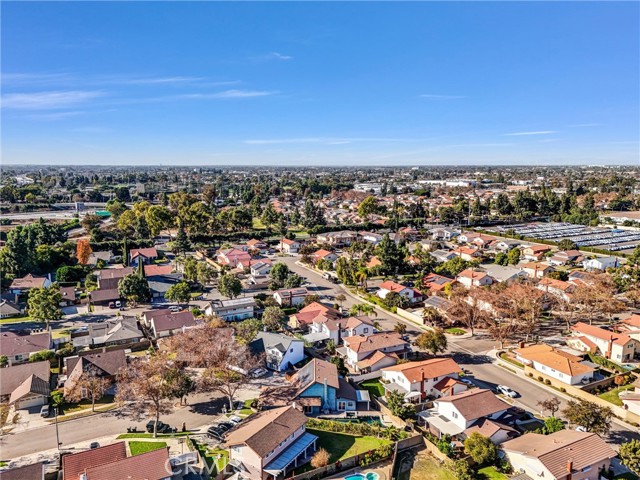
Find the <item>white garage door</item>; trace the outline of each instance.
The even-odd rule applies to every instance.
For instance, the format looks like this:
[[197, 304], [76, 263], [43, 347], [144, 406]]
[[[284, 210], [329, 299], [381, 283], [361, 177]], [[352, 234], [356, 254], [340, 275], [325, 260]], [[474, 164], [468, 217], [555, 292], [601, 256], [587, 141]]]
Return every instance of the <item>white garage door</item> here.
[[44, 405], [45, 403], [45, 396], [36, 396], [29, 398], [24, 398], [16, 402], [16, 410], [20, 409], [24, 409], [32, 407]]

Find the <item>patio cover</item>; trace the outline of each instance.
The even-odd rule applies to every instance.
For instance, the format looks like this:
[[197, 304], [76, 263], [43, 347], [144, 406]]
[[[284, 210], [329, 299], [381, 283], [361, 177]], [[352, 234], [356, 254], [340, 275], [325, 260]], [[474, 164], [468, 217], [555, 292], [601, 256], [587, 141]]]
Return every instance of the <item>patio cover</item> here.
[[272, 475], [276, 476], [285, 471], [289, 465], [313, 443], [319, 438], [311, 433], [305, 432], [277, 457], [264, 468], [264, 471]]
[[303, 336], [303, 337], [306, 342], [313, 343], [320, 342], [326, 340], [330, 338], [329, 335], [323, 332], [313, 332]]
[[426, 411], [421, 412], [417, 415], [424, 421], [430, 425], [436, 428], [441, 434], [456, 435], [460, 433], [465, 430], [454, 423], [442, 416], [437, 414], [437, 412], [433, 411], [426, 410]]

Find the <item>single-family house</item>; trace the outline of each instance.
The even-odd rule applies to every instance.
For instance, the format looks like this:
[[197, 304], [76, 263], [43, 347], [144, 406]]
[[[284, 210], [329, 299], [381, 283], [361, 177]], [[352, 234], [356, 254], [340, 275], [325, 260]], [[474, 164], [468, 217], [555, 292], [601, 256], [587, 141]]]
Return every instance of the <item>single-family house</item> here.
[[312, 254], [312, 257], [314, 264], [321, 260], [326, 260], [332, 264], [338, 260], [338, 256], [334, 253], [325, 249], [320, 249]]
[[134, 344], [144, 340], [144, 335], [138, 327], [137, 321], [135, 317], [121, 317], [97, 323], [91, 323], [87, 327], [71, 333], [72, 342], [74, 347], [91, 347], [98, 346], [127, 345]]
[[216, 257], [216, 262], [222, 266], [226, 266], [232, 269], [237, 267], [242, 262], [251, 260], [251, 255], [247, 251], [237, 248], [227, 248], [229, 249], [220, 250]]
[[126, 267], [122, 268], [111, 268], [99, 270], [96, 273], [98, 288], [98, 290], [117, 290], [119, 281], [127, 275], [134, 273], [135, 270], [131, 267]]
[[0, 402], [7, 403], [13, 405], [16, 410], [28, 408], [43, 405], [47, 403], [50, 392], [50, 365], [49, 361], [41, 361], [27, 363], [0, 368]]
[[313, 302], [304, 307], [299, 311], [289, 316], [288, 325], [293, 329], [308, 330], [316, 318], [331, 319], [335, 320], [342, 317], [341, 313], [337, 310], [331, 307], [326, 306], [318, 302]]
[[359, 232], [359, 238], [363, 241], [371, 244], [375, 246], [379, 244], [382, 240], [383, 239], [383, 235], [373, 232]]
[[369, 260], [366, 264], [366, 268], [368, 269], [372, 269], [378, 267], [382, 265], [382, 263], [378, 257], [374, 255]]
[[392, 292], [394, 292], [401, 296], [406, 298], [410, 303], [417, 303], [423, 301], [423, 296], [421, 292], [411, 287], [408, 287], [389, 280], [380, 284], [379, 288], [376, 294], [379, 298], [384, 299]]
[[104, 306], [108, 305], [113, 302], [121, 300], [120, 294], [117, 288], [111, 289], [99, 289], [92, 291], [88, 293], [89, 298], [92, 304], [98, 306]]
[[45, 480], [45, 462], [38, 462], [17, 467], [6, 469], [0, 471], [0, 480]]
[[303, 465], [310, 460], [316, 449], [317, 437], [306, 431], [307, 417], [294, 406], [285, 406], [260, 412], [228, 433], [225, 444], [230, 453], [229, 460], [231, 467], [239, 473], [239, 477], [254, 480], [263, 480], [285, 476], [293, 469]]
[[157, 275], [151, 276], [147, 276], [147, 280], [151, 294], [151, 298], [152, 302], [166, 302], [165, 295], [170, 288], [183, 280], [183, 275], [180, 273], [173, 273], [169, 274]]
[[[127, 362], [125, 350], [108, 350], [105, 348], [99, 351], [64, 358], [64, 365], [63, 370], [64, 390], [66, 395], [73, 390], [83, 373], [87, 373], [94, 375], [107, 381], [112, 385], [115, 381], [116, 376], [120, 369], [127, 367]], [[104, 391], [111, 389], [108, 386]]]
[[64, 455], [62, 459], [62, 480], [97, 480], [118, 479], [141, 480], [170, 480], [174, 475], [168, 448], [162, 448], [132, 456], [127, 456], [127, 450], [125, 441], [116, 443], [76, 453]]
[[467, 390], [467, 385], [457, 379], [462, 369], [452, 358], [435, 358], [423, 361], [410, 362], [381, 369], [384, 391], [394, 391], [405, 394], [405, 399], [420, 401], [424, 400], [429, 396], [436, 398], [449, 395], [454, 395]]
[[585, 259], [582, 263], [584, 269], [588, 271], [604, 271], [609, 268], [617, 268], [620, 264], [620, 258], [613, 256], [609, 256], [607, 257], [598, 257], [590, 259]]
[[547, 245], [531, 245], [526, 247], [522, 250], [522, 254], [524, 259], [534, 261], [538, 261], [542, 259], [551, 249], [551, 247]]
[[477, 271], [471, 267], [470, 269], [466, 269], [459, 273], [456, 277], [456, 281], [458, 282], [467, 288], [484, 286], [491, 285], [493, 281], [492, 277], [486, 273], [481, 271]]
[[150, 330], [155, 339], [159, 338], [166, 337], [196, 326], [196, 321], [191, 311], [182, 311], [181, 312], [173, 313], [167, 315], [155, 316], [150, 320]]
[[583, 257], [580, 251], [576, 250], [567, 250], [555, 252], [552, 256], [548, 258], [548, 262], [552, 265], [563, 265], [579, 263]]
[[507, 239], [503, 239], [505, 240], [501, 240], [494, 243], [494, 247], [496, 251], [503, 252], [507, 252], [517, 247], [521, 244], [519, 241], [515, 240]]
[[581, 351], [596, 353], [616, 362], [621, 363], [629, 362], [633, 360], [635, 353], [636, 341], [627, 335], [614, 332], [592, 325], [581, 322], [579, 322], [571, 327], [573, 337], [567, 338], [567, 344]]
[[31, 334], [20, 332], [8, 331], [0, 332], [0, 355], [7, 357], [9, 366], [16, 364], [27, 362], [32, 355], [41, 351], [48, 350], [52, 350], [53, 346], [52, 340], [50, 332], [46, 332]]
[[69, 287], [59, 287], [59, 290], [62, 297], [60, 304], [61, 307], [65, 307], [70, 306], [76, 303], [76, 291], [75, 287], [71, 286]]
[[155, 247], [150, 247], [148, 248], [131, 249], [129, 253], [129, 265], [135, 267], [141, 262], [146, 265], [154, 263], [158, 258], [158, 253]]
[[96, 251], [91, 253], [86, 264], [96, 266], [100, 262], [104, 263], [106, 266], [114, 261], [114, 256], [112, 251]]
[[636, 414], [636, 415], [640, 415], [640, 379], [637, 378], [633, 384], [634, 389], [632, 390], [621, 391], [618, 395], [623, 404], [624, 408], [629, 411]]
[[266, 260], [262, 260], [254, 262], [250, 265], [250, 272], [253, 277], [262, 277], [266, 276], [270, 273], [272, 266], [271, 262], [265, 259]]
[[12, 302], [6, 299], [0, 300], [0, 318], [10, 318], [19, 316], [23, 313], [19, 306]]
[[250, 350], [257, 355], [264, 355], [266, 367], [272, 370], [279, 371], [283, 371], [287, 370], [304, 359], [304, 342], [299, 339], [283, 334], [267, 332], [259, 332], [256, 337], [249, 345]]
[[420, 414], [421, 418], [425, 420], [432, 432], [437, 435], [464, 436], [464, 432], [482, 419], [487, 419], [497, 421], [506, 413], [510, 406], [495, 395], [490, 390], [482, 389], [471, 389], [458, 394], [442, 397], [434, 400], [434, 407]]
[[438, 227], [430, 230], [429, 231], [433, 239], [438, 240], [445, 241], [449, 241], [460, 235], [460, 231], [450, 228], [442, 227]]
[[288, 380], [289, 384], [284, 386], [267, 387], [261, 392], [258, 402], [260, 409], [272, 408], [288, 405], [294, 403], [302, 407], [305, 414], [310, 415], [315, 415], [325, 412], [341, 412], [368, 409], [370, 399], [367, 391], [354, 389], [345, 379], [339, 376], [336, 365], [325, 360], [313, 359], [296, 373]]
[[595, 369], [587, 363], [580, 357], [564, 351], [556, 349], [549, 345], [541, 344], [517, 349], [513, 351], [518, 361], [546, 375], [569, 385], [575, 385], [592, 381], [594, 377]]
[[286, 238], [282, 238], [280, 242], [280, 248], [283, 253], [294, 254], [298, 252], [301, 247], [300, 242]]
[[564, 429], [548, 435], [536, 433], [528, 433], [520, 437], [503, 443], [501, 447], [514, 472], [523, 474], [532, 479], [567, 480], [599, 480], [601, 472], [608, 470], [612, 459], [616, 457], [617, 452], [595, 433], [577, 431], [570, 429]]
[[537, 284], [537, 289], [544, 292], [555, 296], [565, 301], [570, 301], [571, 295], [576, 290], [576, 285], [571, 282], [545, 277]]
[[449, 285], [453, 285], [455, 282], [455, 280], [450, 278], [433, 273], [431, 273], [422, 278], [422, 283], [423, 287], [435, 293], [442, 291]]
[[173, 311], [168, 308], [160, 308], [144, 311], [143, 311], [140, 317], [141, 321], [145, 326], [149, 327], [151, 324], [150, 322], [152, 318], [165, 315], [171, 314]]
[[288, 307], [302, 305], [304, 302], [305, 297], [309, 294], [306, 288], [298, 287], [300, 288], [284, 289], [278, 290], [273, 293], [274, 298], [280, 306], [284, 307]]
[[538, 279], [542, 278], [546, 276], [555, 270], [553, 267], [547, 264], [539, 262], [527, 262], [519, 264], [519, 268], [530, 278]]
[[640, 342], [640, 315], [634, 314], [622, 320], [614, 326], [616, 331], [627, 335], [638, 342]]
[[470, 262], [476, 260], [482, 256], [482, 254], [477, 248], [461, 246], [451, 251], [454, 255], [459, 257], [463, 260]]
[[260, 240], [256, 239], [252, 239], [246, 242], [248, 249], [249, 250], [255, 250], [259, 252], [260, 253], [265, 253], [267, 252], [269, 248], [268, 244]]
[[510, 282], [526, 277], [526, 273], [516, 267], [512, 266], [505, 266], [497, 264], [488, 264], [482, 266], [483, 270], [494, 280], [499, 283]]
[[317, 235], [317, 241], [320, 243], [325, 243], [334, 247], [341, 247], [348, 246], [352, 243], [358, 240], [358, 233], [353, 231], [340, 231], [336, 232], [330, 232], [322, 233]]
[[345, 346], [337, 350], [344, 355], [346, 364], [352, 369], [357, 372], [376, 371], [388, 366], [395, 365], [400, 358], [406, 358], [411, 349], [409, 343], [404, 340], [400, 333], [379, 333], [368, 336], [361, 335], [346, 337], [343, 340]]
[[238, 321], [254, 317], [255, 315], [257, 306], [254, 297], [239, 297], [239, 298], [224, 300], [213, 300], [205, 307], [204, 311], [206, 315], [214, 315], [226, 321]]
[[435, 258], [435, 260], [439, 263], [443, 263], [452, 259], [456, 257], [457, 255], [451, 251], [447, 250], [438, 249], [431, 252], [430, 253], [431, 256]]
[[353, 316], [346, 318], [338, 318], [334, 319], [320, 316], [314, 319], [309, 330], [309, 334], [304, 336], [304, 340], [312, 343], [332, 340], [335, 345], [339, 345], [344, 337], [359, 335], [367, 336], [373, 334], [375, 331], [372, 320], [366, 316]]
[[32, 289], [39, 288], [45, 288], [51, 285], [51, 280], [47, 277], [35, 276], [30, 273], [25, 276], [20, 278], [14, 278], [11, 283], [9, 287], [10, 292], [16, 295], [21, 295], [27, 293]]

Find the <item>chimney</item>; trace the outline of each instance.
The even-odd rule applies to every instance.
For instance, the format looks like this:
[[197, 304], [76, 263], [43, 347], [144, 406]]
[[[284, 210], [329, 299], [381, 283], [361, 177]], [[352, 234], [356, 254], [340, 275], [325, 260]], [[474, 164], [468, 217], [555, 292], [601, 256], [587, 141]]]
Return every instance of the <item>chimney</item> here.
[[573, 463], [572, 459], [569, 459], [567, 462], [567, 480], [571, 480], [572, 479]]
[[421, 373], [420, 390], [421, 396], [421, 400], [425, 397], [424, 384], [425, 377], [424, 370], [422, 367], [420, 371]]
[[295, 409], [297, 409], [297, 405], [295, 401], [292, 402], [292, 407]]

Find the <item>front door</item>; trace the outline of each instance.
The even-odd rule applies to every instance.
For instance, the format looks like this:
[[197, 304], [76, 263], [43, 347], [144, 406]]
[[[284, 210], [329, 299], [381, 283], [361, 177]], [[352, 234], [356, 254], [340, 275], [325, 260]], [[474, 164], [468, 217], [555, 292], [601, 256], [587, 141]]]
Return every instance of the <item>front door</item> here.
[[338, 401], [337, 405], [337, 409], [340, 411], [342, 411], [346, 410], [346, 402], [344, 401]]

